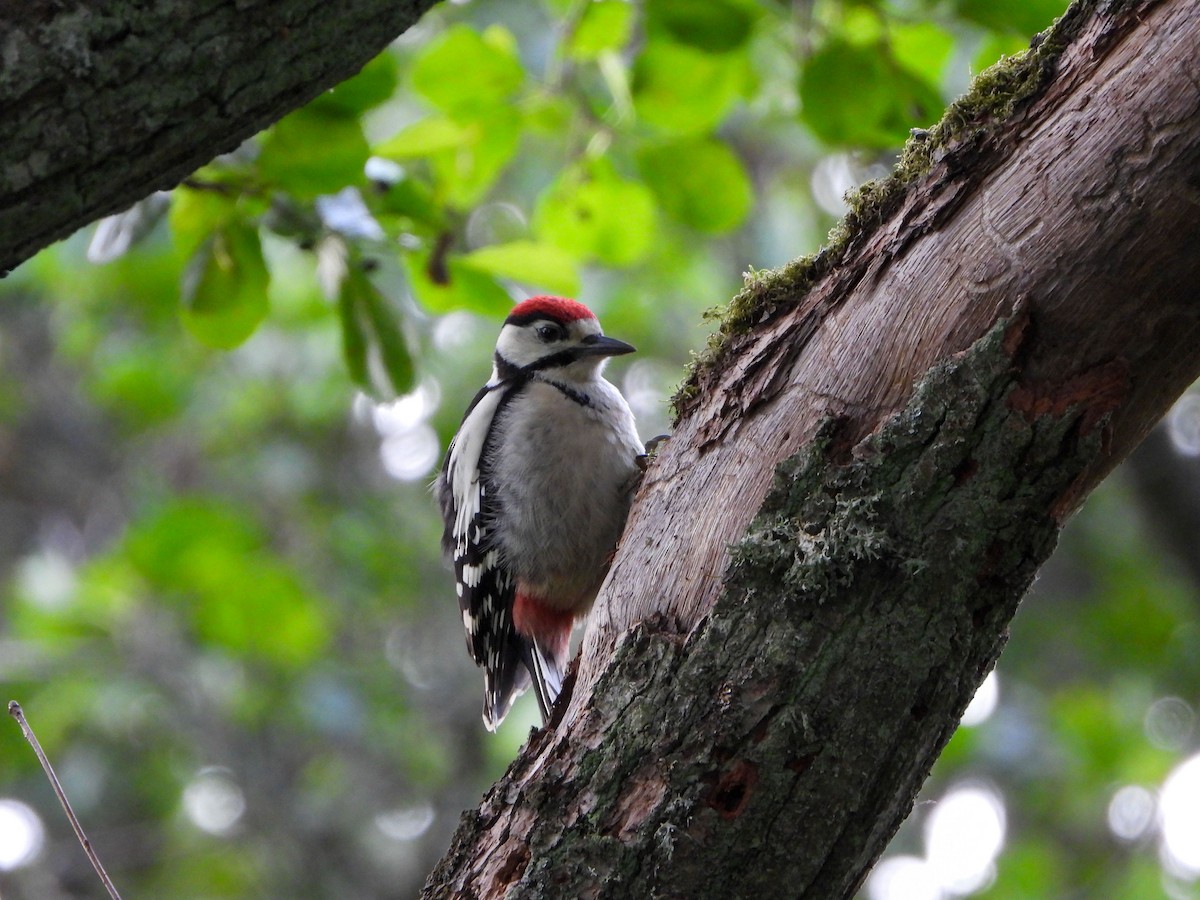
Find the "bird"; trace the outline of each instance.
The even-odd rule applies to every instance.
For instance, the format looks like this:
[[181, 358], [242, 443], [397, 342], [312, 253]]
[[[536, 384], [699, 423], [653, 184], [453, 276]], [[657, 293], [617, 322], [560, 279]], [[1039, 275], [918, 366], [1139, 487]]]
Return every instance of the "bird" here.
[[434, 486], [444, 523], [443, 548], [452, 563], [468, 651], [484, 673], [483, 723], [494, 733], [516, 699], [532, 682], [543, 724], [549, 722], [569, 660], [570, 637], [576, 621], [588, 612], [611, 564], [646, 457], [631, 409], [617, 388], [602, 376], [608, 359], [636, 351], [632, 345], [605, 335], [594, 313], [582, 303], [562, 297], [536, 295], [517, 304], [504, 321], [494, 350], [492, 375], [472, 400], [449, 447]]

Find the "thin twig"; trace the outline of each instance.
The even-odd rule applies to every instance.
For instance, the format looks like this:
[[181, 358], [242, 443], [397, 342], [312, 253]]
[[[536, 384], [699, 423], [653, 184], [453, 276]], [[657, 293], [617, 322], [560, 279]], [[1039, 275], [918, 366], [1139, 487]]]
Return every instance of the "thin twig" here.
[[33, 749], [56, 794], [81, 845], [112, 900], [120, 900], [120, 896], [91, 845], [78, 820], [52, 767], [37, 738], [25, 717], [20, 704], [15, 700], [8, 703], [8, 712], [18, 723], [25, 738]]

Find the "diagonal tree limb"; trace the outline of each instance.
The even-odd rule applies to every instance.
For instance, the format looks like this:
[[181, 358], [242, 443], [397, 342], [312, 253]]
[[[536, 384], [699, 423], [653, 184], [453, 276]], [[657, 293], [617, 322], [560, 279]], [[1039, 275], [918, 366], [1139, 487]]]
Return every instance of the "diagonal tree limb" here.
[[869, 189], [843, 232], [825, 255], [755, 279], [735, 302], [721, 341], [682, 394], [680, 427], [650, 470], [590, 626], [573, 695], [555, 730], [538, 733], [477, 811], [465, 815], [450, 851], [428, 881], [425, 896], [508, 897], [788, 896], [826, 898], [851, 895], [910, 808], [918, 788], [1005, 640], [1007, 623], [1065, 519], [1200, 373], [1200, 87], [1200, 0], [1121, 2], [1078, 1], [1028, 58], [991, 75], [905, 158], [899, 179]]

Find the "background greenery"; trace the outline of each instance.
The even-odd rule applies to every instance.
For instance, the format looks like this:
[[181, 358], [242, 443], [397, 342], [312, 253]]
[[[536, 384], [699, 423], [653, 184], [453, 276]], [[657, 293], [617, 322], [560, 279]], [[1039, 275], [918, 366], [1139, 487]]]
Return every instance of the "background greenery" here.
[[[1024, 45], [1064, 7], [1062, 0], [796, 0], [645, 0], [481, 0], [440, 6], [360, 74], [165, 194], [42, 253], [0, 284], [0, 686], [25, 706], [112, 876], [128, 897], [413, 897], [459, 818], [516, 753], [537, 713], [527, 698], [496, 737], [480, 726], [481, 679], [466, 655], [428, 484], [466, 403], [486, 376], [497, 325], [513, 301], [536, 291], [577, 295], [641, 352], [609, 369], [632, 401], [645, 437], [667, 429], [667, 397], [709, 329], [702, 314], [735, 294], [744, 273], [815, 250], [843, 207], [844, 191], [885, 171], [911, 127], [929, 125], [975, 71]], [[1184, 399], [1172, 419], [1079, 514], [1017, 621], [996, 678], [939, 763], [917, 808], [865, 890], [877, 900], [977, 895], [1006, 898], [1195, 896], [1200, 847], [1196, 777], [1175, 769], [1198, 749], [1193, 709], [1200, 697], [1196, 404]], [[7, 899], [100, 896], [101, 891], [13, 723], [0, 729], [0, 894]]]

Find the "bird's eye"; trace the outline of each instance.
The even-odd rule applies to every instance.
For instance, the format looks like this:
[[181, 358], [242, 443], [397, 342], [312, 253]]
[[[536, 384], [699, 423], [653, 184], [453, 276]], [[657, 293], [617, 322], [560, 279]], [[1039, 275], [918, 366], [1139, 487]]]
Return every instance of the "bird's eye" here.
[[558, 340], [563, 336], [561, 328], [550, 324], [544, 324], [537, 327], [536, 332], [541, 341], [548, 343]]

